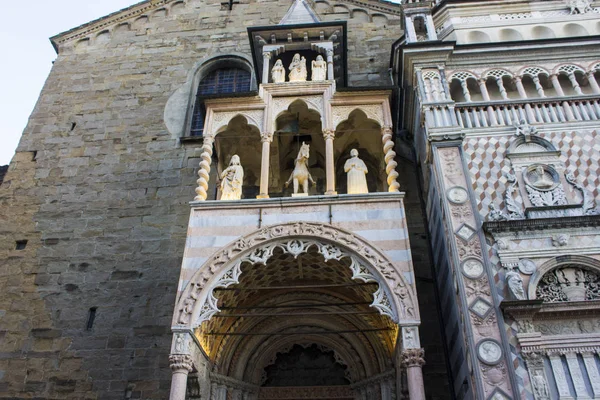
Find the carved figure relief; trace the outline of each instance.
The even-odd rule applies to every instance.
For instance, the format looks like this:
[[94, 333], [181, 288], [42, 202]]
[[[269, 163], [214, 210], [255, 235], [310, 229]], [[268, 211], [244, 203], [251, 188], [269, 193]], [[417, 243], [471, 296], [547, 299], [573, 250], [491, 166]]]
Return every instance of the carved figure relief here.
[[296, 53], [293, 58], [291, 63], [289, 67], [289, 82], [305, 82], [307, 79], [307, 72], [306, 61], [305, 57], [299, 55], [301, 54]]
[[325, 81], [326, 79], [327, 68], [327, 64], [321, 55], [318, 55], [316, 59], [317, 60], [313, 60], [311, 65], [312, 69], [311, 78], [312, 81]]
[[294, 194], [298, 194], [299, 187], [302, 186], [302, 192], [304, 195], [308, 195], [309, 183], [315, 184], [315, 183], [308, 169], [308, 162], [310, 149], [309, 145], [303, 142], [295, 161], [295, 167], [285, 185], [287, 188], [292, 181], [293, 183]]
[[520, 259], [518, 263], [518, 267], [520, 272], [526, 275], [531, 275], [537, 270], [537, 266], [536, 265], [532, 260], [528, 259]]
[[347, 194], [363, 194], [369, 192], [366, 179], [366, 174], [369, 172], [363, 160], [358, 157], [359, 153], [356, 149], [352, 149], [350, 153], [351, 154], [351, 158], [347, 160], [344, 166], [344, 170], [347, 174]]
[[272, 82], [275, 83], [281, 83], [285, 82], [285, 68], [283, 65], [282, 60], [278, 59], [273, 67], [271, 71]]
[[448, 189], [447, 193], [447, 197], [449, 201], [455, 204], [464, 204], [468, 199], [468, 194], [467, 190], [462, 187], [456, 186], [449, 189]]
[[509, 291], [513, 299], [520, 300], [525, 300], [526, 298], [525, 291], [523, 285], [523, 280], [519, 272], [511, 270], [506, 274], [506, 278]]
[[240, 164], [240, 159], [238, 155], [233, 155], [228, 166], [221, 175], [221, 200], [237, 200], [241, 199], [244, 174], [243, 168]]
[[489, 339], [481, 341], [477, 348], [477, 353], [481, 361], [487, 364], [497, 364], [502, 358], [502, 350], [499, 344], [495, 340]]
[[520, 206], [516, 202], [514, 197], [514, 193], [517, 192], [516, 185], [517, 187], [517, 180], [515, 176], [511, 174], [506, 174], [506, 177], [509, 184], [505, 196], [505, 203], [507, 208], [509, 212], [509, 220], [524, 219], [525, 216]]
[[567, 246], [570, 238], [570, 234], [558, 234], [560, 235], [553, 236], [552, 239], [552, 245], [555, 247], [562, 247]]
[[482, 276], [484, 272], [484, 268], [483, 263], [479, 260], [474, 258], [470, 258], [463, 261], [462, 268], [464, 275], [471, 279], [477, 279]]
[[557, 172], [551, 167], [546, 165], [532, 165], [523, 172], [523, 177], [530, 202], [533, 206], [538, 207], [562, 205], [566, 205], [567, 201], [564, 189], [559, 185], [560, 183]]
[[532, 382], [536, 400], [542, 400], [549, 399], [550, 397], [548, 386], [542, 370], [538, 370], [533, 373]]
[[592, 4], [592, 0], [565, 0], [566, 5], [570, 8], [570, 14], [584, 14], [588, 12], [593, 12], [593, 9], [591, 5]]

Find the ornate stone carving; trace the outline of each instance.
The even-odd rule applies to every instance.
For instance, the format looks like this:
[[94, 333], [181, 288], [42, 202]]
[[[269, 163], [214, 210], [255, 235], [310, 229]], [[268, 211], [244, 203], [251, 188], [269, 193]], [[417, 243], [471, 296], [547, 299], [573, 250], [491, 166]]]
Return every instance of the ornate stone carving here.
[[462, 268], [463, 274], [467, 277], [471, 279], [477, 279], [482, 276], [484, 272], [484, 268], [483, 264], [479, 259], [473, 258], [469, 258], [462, 262]]
[[170, 367], [173, 372], [181, 371], [185, 371], [190, 372], [193, 370], [193, 364], [192, 357], [187, 354], [175, 354], [169, 356]]
[[418, 329], [417, 327], [402, 327], [402, 347], [405, 349], [414, 349], [420, 347], [420, 343]]
[[543, 370], [539, 369], [532, 373], [531, 380], [532, 380], [532, 384], [534, 391], [534, 395], [537, 400], [545, 400], [550, 399], [550, 395], [549, 390], [545, 376]]
[[562, 205], [567, 205], [567, 200], [564, 190], [560, 184], [558, 174], [552, 167], [544, 165], [534, 165], [527, 168], [523, 173], [523, 177], [530, 202], [534, 207], [540, 207]]
[[543, 276], [536, 289], [536, 297], [547, 302], [578, 301], [600, 299], [600, 275], [595, 271], [584, 269], [577, 265], [565, 265], [548, 272]]
[[519, 123], [515, 123], [514, 125], [516, 129], [515, 135], [518, 137], [523, 137], [526, 142], [530, 142], [533, 135], [537, 135], [538, 132], [536, 127], [529, 124], [525, 118], [522, 118]]
[[310, 151], [309, 145], [303, 142], [295, 161], [295, 167], [285, 185], [287, 188], [292, 181], [293, 183], [294, 194], [298, 194], [299, 186], [302, 185], [302, 194], [308, 195], [309, 183], [315, 184], [315, 183], [308, 169], [309, 149]]
[[363, 194], [369, 192], [367, 184], [366, 175], [368, 171], [366, 164], [358, 156], [358, 152], [355, 148], [350, 151], [351, 157], [345, 162], [344, 169], [347, 175], [347, 194]]
[[575, 177], [572, 172], [570, 173], [565, 173], [565, 179], [578, 190], [579, 190], [581, 194], [583, 199], [582, 206], [582, 211], [583, 215], [594, 215], [598, 213], [595, 208], [596, 204], [592, 196], [590, 196], [587, 190], [585, 190], [583, 186], [577, 182]]
[[468, 296], [478, 296], [482, 295], [489, 296], [491, 295], [490, 288], [485, 277], [477, 280], [472, 280], [465, 282], [465, 286]]
[[238, 155], [232, 155], [229, 165], [221, 174], [221, 200], [237, 200], [241, 199], [242, 193], [242, 187], [244, 175], [244, 171], [240, 163], [240, 159]]
[[[340, 259], [346, 257], [350, 258], [353, 278], [365, 281], [370, 279], [377, 280], [383, 279], [392, 292], [381, 297], [381, 301], [389, 300], [393, 314], [389, 316], [397, 323], [402, 320], [418, 320], [418, 312], [416, 307], [414, 291], [383, 253], [372, 247], [369, 243], [347, 231], [328, 225], [315, 223], [295, 222], [267, 227], [239, 239], [210, 258], [194, 275], [179, 299], [177, 323], [183, 325], [198, 326], [197, 321], [193, 321], [191, 317], [195, 313], [206, 315], [215, 310], [216, 304], [209, 296], [215, 287], [225, 287], [238, 282], [242, 263], [266, 263], [271, 256], [274, 249], [279, 248], [285, 252], [296, 256], [306, 251], [310, 246], [315, 246], [325, 259]], [[202, 292], [210, 280], [209, 292]], [[202, 306], [196, 303], [202, 293]], [[221, 274], [219, 280], [212, 279], [217, 273]], [[376, 308], [382, 313], [385, 307]], [[394, 302], [389, 296], [394, 296]], [[208, 309], [203, 307], [208, 303]], [[378, 303], [374, 302], [373, 307]]]
[[528, 259], [520, 259], [518, 263], [518, 268], [520, 272], [526, 275], [531, 275], [537, 270], [537, 266], [536, 265], [532, 260]]
[[515, 176], [511, 174], [506, 174], [506, 177], [509, 184], [505, 194], [505, 202], [507, 209], [509, 212], [509, 220], [522, 219], [526, 217], [525, 216], [520, 206], [516, 202], [514, 198], [514, 193], [517, 192], [516, 185], [517, 187], [517, 180]]
[[506, 277], [507, 285], [510, 293], [513, 299], [520, 300], [526, 300], [525, 291], [523, 285], [523, 280], [519, 272], [513, 270], [507, 271]]
[[593, 9], [591, 5], [592, 4], [592, 0], [565, 0], [566, 5], [570, 8], [570, 14], [584, 14], [588, 12], [593, 12]]
[[424, 354], [424, 349], [420, 348], [421, 349], [407, 349], [403, 350], [401, 356], [402, 364], [405, 368], [416, 367], [421, 367], [425, 365]]
[[493, 387], [498, 386], [506, 382], [507, 374], [506, 367], [503, 362], [493, 366], [483, 365], [481, 369], [484, 380], [487, 384]]
[[489, 212], [487, 218], [488, 221], [505, 221], [509, 219], [501, 210], [497, 208], [497, 206], [493, 203], [491, 203], [489, 208]]
[[569, 242], [570, 236], [569, 234], [559, 234], [557, 235], [552, 237], [552, 245], [555, 247], [563, 247], [567, 246]]
[[462, 187], [456, 186], [447, 190], [447, 197], [450, 202], [456, 204], [462, 204], [466, 203], [469, 197], [468, 198], [468, 193], [466, 189]]
[[351, 113], [356, 110], [359, 110], [365, 113], [368, 118], [376, 122], [381, 126], [384, 126], [383, 109], [382, 104], [369, 104], [365, 105], [352, 105], [348, 106], [346, 105], [332, 106], [332, 113], [333, 127], [336, 128], [339, 124], [348, 119]]

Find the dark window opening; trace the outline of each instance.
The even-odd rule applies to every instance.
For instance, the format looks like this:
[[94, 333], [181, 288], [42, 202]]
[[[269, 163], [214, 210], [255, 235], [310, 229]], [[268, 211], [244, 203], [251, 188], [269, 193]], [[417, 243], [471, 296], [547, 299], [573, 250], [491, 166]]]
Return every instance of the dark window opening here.
[[38, 152], [37, 151], [33, 151], [32, 154], [32, 161], [36, 161], [37, 159]]
[[92, 330], [93, 326], [96, 316], [97, 311], [97, 307], [93, 307], [89, 309], [89, 311], [86, 329], [87, 330], [89, 331]]
[[24, 250], [26, 248], [28, 241], [26, 240], [19, 240], [17, 241], [16, 242], [16, 250]]
[[192, 119], [192, 124], [190, 136], [202, 136], [203, 132], [206, 113], [204, 102], [205, 99], [210, 96], [250, 91], [251, 77], [251, 72], [238, 68], [224, 68], [213, 71], [203, 78], [198, 87], [196, 102]]

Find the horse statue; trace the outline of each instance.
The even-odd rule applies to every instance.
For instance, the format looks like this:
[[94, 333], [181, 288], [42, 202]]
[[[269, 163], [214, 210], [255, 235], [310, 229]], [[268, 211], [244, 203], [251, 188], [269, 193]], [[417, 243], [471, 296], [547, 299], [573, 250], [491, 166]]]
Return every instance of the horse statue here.
[[299, 185], [302, 185], [303, 193], [307, 195], [308, 194], [309, 182], [314, 185], [315, 183], [308, 169], [307, 165], [309, 157], [309, 145], [303, 142], [295, 161], [295, 167], [291, 174], [289, 180], [285, 183], [285, 187], [288, 187], [291, 181], [293, 181], [294, 194], [298, 194]]

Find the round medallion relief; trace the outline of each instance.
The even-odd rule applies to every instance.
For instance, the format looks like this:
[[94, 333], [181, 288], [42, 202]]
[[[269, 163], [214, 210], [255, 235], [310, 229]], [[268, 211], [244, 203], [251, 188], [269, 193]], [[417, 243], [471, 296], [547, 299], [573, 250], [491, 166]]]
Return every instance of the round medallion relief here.
[[492, 365], [496, 364], [500, 362], [502, 358], [502, 349], [499, 343], [492, 339], [487, 339], [480, 342], [477, 347], [477, 354], [480, 360], [485, 363]]
[[458, 186], [456, 186], [447, 190], [447, 197], [449, 201], [455, 204], [464, 204], [468, 199], [468, 193], [466, 189], [462, 187]]
[[533, 274], [536, 271], [537, 267], [535, 263], [532, 260], [528, 259], [520, 259], [518, 263], [518, 267], [520, 271], [524, 274], [529, 275]]
[[548, 191], [552, 190], [558, 186], [560, 180], [558, 174], [554, 168], [548, 165], [535, 164], [528, 167], [523, 173], [523, 177], [526, 184], [540, 191]]
[[475, 258], [467, 258], [462, 264], [462, 271], [465, 276], [471, 279], [476, 279], [482, 276], [484, 272], [484, 268], [483, 264], [479, 259]]

